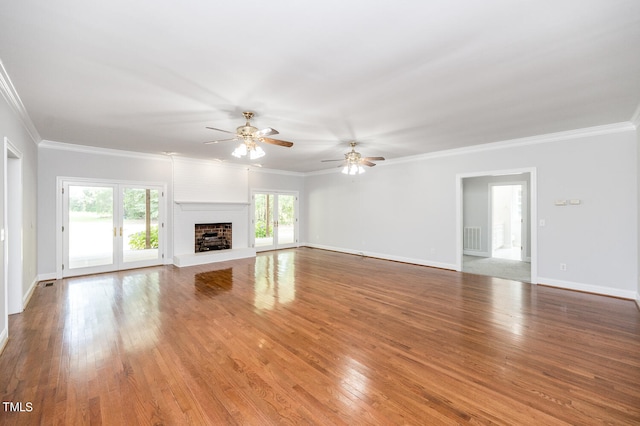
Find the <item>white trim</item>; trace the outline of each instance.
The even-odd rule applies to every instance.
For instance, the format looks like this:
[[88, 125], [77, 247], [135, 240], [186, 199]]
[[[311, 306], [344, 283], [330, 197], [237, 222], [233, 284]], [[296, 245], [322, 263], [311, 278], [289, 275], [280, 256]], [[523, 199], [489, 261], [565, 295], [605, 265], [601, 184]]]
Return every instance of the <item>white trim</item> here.
[[56, 280], [57, 278], [57, 274], [55, 273], [48, 273], [44, 274], [39, 274], [37, 278], [37, 281], [40, 282], [45, 281]]
[[227, 211], [242, 210], [252, 203], [246, 202], [221, 202], [199, 201], [174, 201], [174, 205], [175, 204], [180, 206], [181, 210], [186, 211], [208, 211], [214, 209], [220, 211]]
[[84, 145], [65, 143], [47, 140], [42, 140], [39, 145], [39, 147], [43, 148], [82, 153], [102, 155], [107, 155], [140, 159], [152, 159], [164, 161], [171, 161], [169, 156], [162, 154], [155, 154], [105, 148], [96, 147]]
[[23, 311], [27, 306], [33, 294], [38, 283], [39, 282], [37, 277], [35, 277], [30, 286], [30, 287], [25, 295], [24, 294], [23, 301]]
[[[634, 132], [637, 126], [630, 122], [621, 122], [605, 125], [585, 128], [521, 138], [475, 145], [470, 146], [427, 153], [411, 156], [390, 159], [377, 165], [383, 167], [398, 164], [445, 157], [463, 155], [494, 150], [540, 144], [568, 140], [590, 136], [604, 135], [624, 132], [633, 130]], [[311, 176], [335, 173], [335, 169], [325, 169], [306, 173], [305, 176]]]
[[539, 277], [537, 282], [541, 285], [569, 290], [572, 290], [590, 293], [633, 300], [636, 295], [634, 291], [615, 289], [610, 287], [587, 284], [561, 280]]
[[24, 127], [34, 143], [39, 144], [42, 139], [31, 119], [26, 109], [1, 60], [0, 61], [0, 91], [8, 104], [20, 118]]
[[640, 293], [636, 293], [636, 295], [635, 302], [639, 310], [640, 308]]
[[24, 245], [23, 238], [23, 178], [22, 165], [23, 154], [11, 142], [8, 137], [4, 137], [4, 162], [5, 172], [4, 176], [5, 206], [5, 216], [4, 227], [6, 235], [5, 243], [7, 262], [5, 263], [7, 279], [6, 283], [7, 311], [9, 315], [22, 312], [24, 308], [23, 299], [23, 283], [24, 279], [23, 264], [23, 249]]
[[185, 163], [197, 164], [202, 165], [209, 165], [214, 164], [221, 167], [226, 168], [246, 170], [249, 171], [251, 166], [245, 164], [229, 163], [225, 161], [217, 159], [205, 159], [201, 158], [185, 157], [174, 155], [169, 157], [171, 157], [172, 161], [177, 161]]
[[1, 333], [0, 331], [0, 354], [3, 352], [8, 342], [8, 325], [7, 328], [3, 329]]
[[303, 177], [307, 174], [303, 172], [296, 172], [283, 170], [262, 168], [254, 166], [249, 166], [249, 171], [251, 172], [262, 173], [273, 174]]
[[[630, 121], [591, 127], [495, 142], [488, 143], [409, 156], [390, 159], [376, 165], [384, 167], [392, 165], [444, 157], [455, 156], [494, 150], [568, 140], [584, 137], [617, 133], [634, 130], [640, 125], [640, 105]], [[251, 172], [275, 174], [303, 177], [336, 173], [338, 169], [334, 168], [307, 172], [297, 172], [282, 170], [261, 168], [254, 165], [247, 165], [232, 163], [217, 159], [204, 159], [174, 155], [145, 153], [65, 143], [47, 140], [42, 140], [38, 145], [47, 148], [86, 153], [150, 159], [154, 159], [170, 161], [174, 158], [183, 161], [209, 164], [213, 163], [224, 167], [245, 169]]]
[[300, 244], [300, 247], [307, 247], [350, 254], [357, 255], [391, 261], [395, 261], [405, 263], [450, 270], [455, 271], [456, 264], [428, 261], [423, 259], [411, 258], [386, 254], [348, 249], [338, 247], [309, 243]]

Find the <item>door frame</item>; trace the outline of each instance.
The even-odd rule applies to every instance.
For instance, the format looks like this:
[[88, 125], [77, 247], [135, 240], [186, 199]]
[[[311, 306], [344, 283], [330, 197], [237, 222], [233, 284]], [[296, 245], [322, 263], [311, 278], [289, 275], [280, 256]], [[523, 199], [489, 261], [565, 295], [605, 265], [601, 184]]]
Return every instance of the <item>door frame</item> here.
[[[64, 253], [64, 236], [63, 231], [64, 221], [64, 216], [63, 189], [65, 184], [70, 183], [82, 185], [113, 186], [116, 188], [118, 193], [114, 194], [114, 201], [120, 197], [120, 192], [123, 187], [138, 187], [142, 188], [151, 187], [156, 187], [162, 191], [162, 195], [159, 201], [159, 227], [160, 255], [158, 261], [146, 265], [142, 264], [128, 265], [123, 263], [114, 252], [114, 267], [109, 270], [122, 270], [155, 265], [166, 263], [167, 239], [166, 221], [167, 213], [167, 184], [159, 182], [123, 181], [117, 180], [69, 177], [58, 176], [56, 180], [56, 249], [56, 278], [60, 279], [64, 277], [63, 265]], [[119, 216], [122, 214], [120, 210], [121, 205], [114, 205], [114, 215]]]
[[[488, 193], [489, 199], [488, 208], [489, 206], [489, 212], [488, 217], [489, 221], [488, 228], [491, 233], [493, 232], [493, 187], [500, 186], [520, 186], [522, 190], [522, 208], [520, 229], [521, 235], [521, 261], [528, 261], [525, 251], [528, 242], [527, 233], [528, 225], [527, 214], [524, 213], [528, 211], [529, 206], [527, 185], [526, 181], [506, 181], [504, 182], [490, 182], [488, 185], [489, 189]], [[488, 238], [488, 250], [490, 257], [493, 257], [493, 238]]]
[[[251, 205], [249, 217], [250, 240], [249, 242], [252, 248], [256, 248], [256, 252], [273, 250], [296, 247], [299, 247], [299, 191], [279, 190], [257, 189], [251, 189]], [[255, 245], [255, 194], [286, 195], [291, 195], [295, 196], [295, 212], [294, 235], [294, 243], [279, 246], [276, 239], [277, 235], [274, 232], [274, 238], [273, 245], [264, 247], [257, 248]], [[274, 201], [274, 207], [277, 207], [277, 201]]]
[[3, 226], [5, 243], [4, 266], [6, 286], [5, 290], [6, 312], [10, 315], [22, 312], [24, 308], [23, 269], [23, 193], [22, 170], [22, 153], [5, 136], [3, 153], [4, 161], [4, 222]]
[[493, 176], [502, 176], [529, 173], [530, 178], [529, 191], [529, 202], [530, 223], [529, 221], [531, 259], [530, 263], [531, 269], [531, 284], [538, 284], [537, 269], [538, 249], [537, 226], [533, 226], [537, 223], [537, 169], [534, 167], [520, 168], [478, 172], [462, 173], [456, 174], [456, 271], [462, 272], [463, 248], [463, 180], [467, 178]]

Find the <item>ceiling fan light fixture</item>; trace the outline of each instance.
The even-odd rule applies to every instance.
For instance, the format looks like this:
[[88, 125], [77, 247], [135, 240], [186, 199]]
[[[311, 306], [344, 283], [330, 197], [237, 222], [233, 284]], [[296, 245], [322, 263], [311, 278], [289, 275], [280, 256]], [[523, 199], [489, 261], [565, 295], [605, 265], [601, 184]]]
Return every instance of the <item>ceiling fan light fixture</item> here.
[[252, 160], [260, 158], [264, 156], [265, 154], [264, 150], [259, 146], [256, 146], [252, 149], [250, 149], [249, 154], [250, 159]]
[[232, 153], [232, 157], [233, 156], [237, 158], [241, 158], [248, 155], [251, 160], [257, 159], [265, 156], [265, 151], [261, 147], [257, 145], [252, 141], [249, 143], [243, 141]]
[[365, 173], [366, 170], [360, 165], [351, 163], [347, 165], [342, 169], [342, 173], [348, 175], [354, 175], [361, 174]]
[[247, 155], [247, 147], [245, 143], [243, 142], [232, 152], [232, 156], [237, 157], [235, 158], [240, 158], [246, 155]]

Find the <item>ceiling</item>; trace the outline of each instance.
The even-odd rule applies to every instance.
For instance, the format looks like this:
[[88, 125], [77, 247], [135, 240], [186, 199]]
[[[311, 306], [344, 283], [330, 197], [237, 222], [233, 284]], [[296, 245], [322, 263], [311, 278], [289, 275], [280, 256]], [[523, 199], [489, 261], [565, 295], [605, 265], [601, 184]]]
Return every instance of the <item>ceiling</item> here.
[[322, 159], [340, 159], [349, 149], [348, 142], [356, 139], [361, 155], [394, 158], [632, 120], [640, 104], [640, 1], [636, 0], [440, 0], [418, 1], [386, 0], [260, 1], [150, 0], [96, 2], [60, 0], [3, 0], [0, 9], [0, 57], [38, 133], [44, 140], [149, 153], [173, 152], [181, 156], [247, 163], [230, 156], [237, 142], [206, 145], [202, 142], [224, 138], [225, 134], [204, 128], [209, 126], [233, 131], [244, 122], [242, 111], [255, 111], [253, 123], [257, 128], [272, 127], [280, 132], [277, 138], [294, 142], [292, 149], [263, 144], [266, 156], [258, 160], [265, 168], [304, 172], [333, 168], [336, 163], [320, 163]]

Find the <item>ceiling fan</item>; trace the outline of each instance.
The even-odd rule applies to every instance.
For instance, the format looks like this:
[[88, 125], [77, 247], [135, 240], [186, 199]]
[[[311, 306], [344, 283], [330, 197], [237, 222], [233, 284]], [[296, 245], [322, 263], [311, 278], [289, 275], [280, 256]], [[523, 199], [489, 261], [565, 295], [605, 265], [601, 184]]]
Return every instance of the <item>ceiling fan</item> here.
[[249, 154], [250, 159], [256, 159], [265, 155], [264, 150], [256, 144], [259, 142], [286, 147], [294, 146], [292, 142], [269, 138], [268, 136], [274, 135], [280, 133], [276, 130], [269, 127], [260, 130], [250, 124], [250, 120], [254, 117], [254, 112], [245, 111], [243, 114], [246, 120], [246, 124], [238, 127], [235, 132], [225, 130], [212, 127], [205, 127], [208, 129], [233, 134], [232, 138], [216, 140], [204, 142], [206, 144], [213, 144], [226, 141], [239, 140], [243, 142], [233, 151], [232, 155], [238, 158]]
[[385, 157], [362, 157], [360, 153], [355, 151], [356, 141], [349, 142], [352, 150], [344, 155], [345, 158], [340, 160], [321, 160], [325, 162], [342, 161], [343, 163], [338, 167], [343, 167], [342, 173], [351, 175], [360, 174], [365, 172], [364, 166], [372, 167], [376, 165], [373, 161], [384, 161]]

